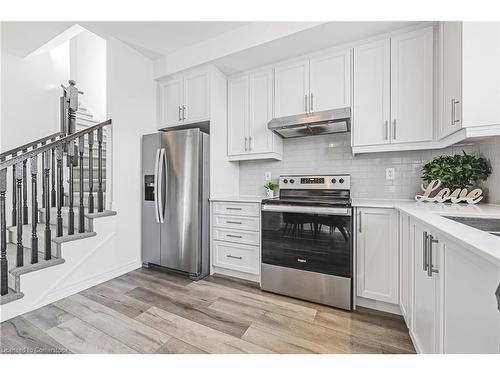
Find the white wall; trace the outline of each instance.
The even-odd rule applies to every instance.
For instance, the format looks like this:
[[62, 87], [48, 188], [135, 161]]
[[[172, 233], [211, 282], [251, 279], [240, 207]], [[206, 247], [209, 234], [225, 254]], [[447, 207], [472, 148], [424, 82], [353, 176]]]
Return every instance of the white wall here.
[[155, 100], [156, 86], [152, 78], [153, 70], [153, 62], [118, 40], [112, 38], [107, 40], [107, 86], [108, 90], [107, 99], [108, 118], [112, 118], [112, 155], [113, 161], [112, 172], [112, 191], [113, 209], [118, 212], [116, 234], [113, 245], [120, 251], [117, 255], [117, 261], [126, 264], [134, 260], [140, 261], [141, 255], [141, 135], [156, 132], [155, 117]]
[[[59, 98], [61, 94], [60, 84], [66, 82], [69, 78], [69, 43], [64, 43], [50, 52], [24, 58], [17, 57], [3, 48], [2, 53], [2, 83], [1, 87], [2, 113], [1, 150], [7, 150], [58, 131], [60, 127], [59, 120]], [[5, 46], [5, 39], [12, 37], [4, 32], [2, 36], [3, 42], [1, 46]]]
[[79, 34], [70, 40], [70, 77], [77, 82], [77, 87], [85, 93], [80, 99], [95, 117], [98, 121], [104, 121], [106, 113], [106, 41], [100, 37], [88, 31], [84, 31]]

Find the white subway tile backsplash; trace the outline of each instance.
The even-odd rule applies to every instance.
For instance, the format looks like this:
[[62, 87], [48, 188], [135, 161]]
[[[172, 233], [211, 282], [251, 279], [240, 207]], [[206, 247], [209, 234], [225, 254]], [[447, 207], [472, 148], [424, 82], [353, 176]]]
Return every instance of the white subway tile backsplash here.
[[[281, 174], [334, 174], [347, 173], [351, 175], [352, 197], [359, 198], [410, 199], [420, 191], [422, 165], [437, 156], [461, 153], [463, 149], [466, 153], [476, 154], [482, 154], [490, 160], [494, 172], [484, 186], [488, 189], [490, 202], [500, 204], [500, 162], [499, 158], [500, 142], [500, 136], [475, 144], [470, 144], [455, 146], [440, 150], [431, 150], [362, 154], [353, 156], [351, 152], [349, 133], [323, 136], [301, 138], [284, 140], [283, 161], [260, 160], [259, 161], [240, 161], [240, 194], [245, 195], [262, 195], [266, 192], [263, 187], [265, 171], [271, 171], [273, 179], [277, 179]], [[385, 168], [394, 167], [396, 178], [389, 181], [385, 179]]]

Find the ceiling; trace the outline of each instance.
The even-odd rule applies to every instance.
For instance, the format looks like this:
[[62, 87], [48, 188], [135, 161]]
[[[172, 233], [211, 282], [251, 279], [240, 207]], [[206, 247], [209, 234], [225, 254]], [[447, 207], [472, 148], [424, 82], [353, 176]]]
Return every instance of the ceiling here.
[[140, 22], [130, 21], [104, 21], [102, 22], [2, 22], [2, 39], [5, 50], [17, 56], [25, 56], [76, 23], [104, 38], [114, 37], [128, 44], [151, 59], [156, 59], [169, 54], [177, 50], [203, 41], [245, 25], [250, 22], [233, 22], [157, 21]]

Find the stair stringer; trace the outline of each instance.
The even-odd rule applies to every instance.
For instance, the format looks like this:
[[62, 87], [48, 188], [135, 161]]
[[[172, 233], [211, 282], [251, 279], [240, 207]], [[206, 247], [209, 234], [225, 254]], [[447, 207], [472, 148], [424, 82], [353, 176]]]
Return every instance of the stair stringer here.
[[26, 274], [20, 275], [21, 287], [24, 297], [1, 306], [0, 322], [4, 321], [46, 305], [136, 269], [142, 266], [140, 258], [122, 259], [122, 252], [116, 247], [116, 234], [117, 216], [107, 216], [91, 219], [94, 231], [98, 234], [96, 236], [60, 244], [52, 244], [58, 247], [61, 255], [65, 262], [59, 265]]

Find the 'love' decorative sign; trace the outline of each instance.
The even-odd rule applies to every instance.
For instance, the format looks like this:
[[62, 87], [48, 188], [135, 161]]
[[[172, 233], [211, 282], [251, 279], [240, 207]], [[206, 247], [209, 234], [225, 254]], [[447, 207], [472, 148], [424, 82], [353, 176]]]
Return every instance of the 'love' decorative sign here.
[[415, 198], [416, 201], [428, 202], [437, 202], [442, 203], [449, 200], [453, 203], [466, 202], [469, 204], [475, 204], [483, 199], [482, 194], [482, 190], [478, 188], [471, 190], [469, 193], [467, 189], [456, 188], [453, 192], [448, 188], [442, 188], [434, 197], [430, 197], [431, 193], [437, 190], [441, 185], [441, 180], [432, 180], [425, 188], [422, 183], [421, 188], [424, 192], [422, 195], [416, 195]]

